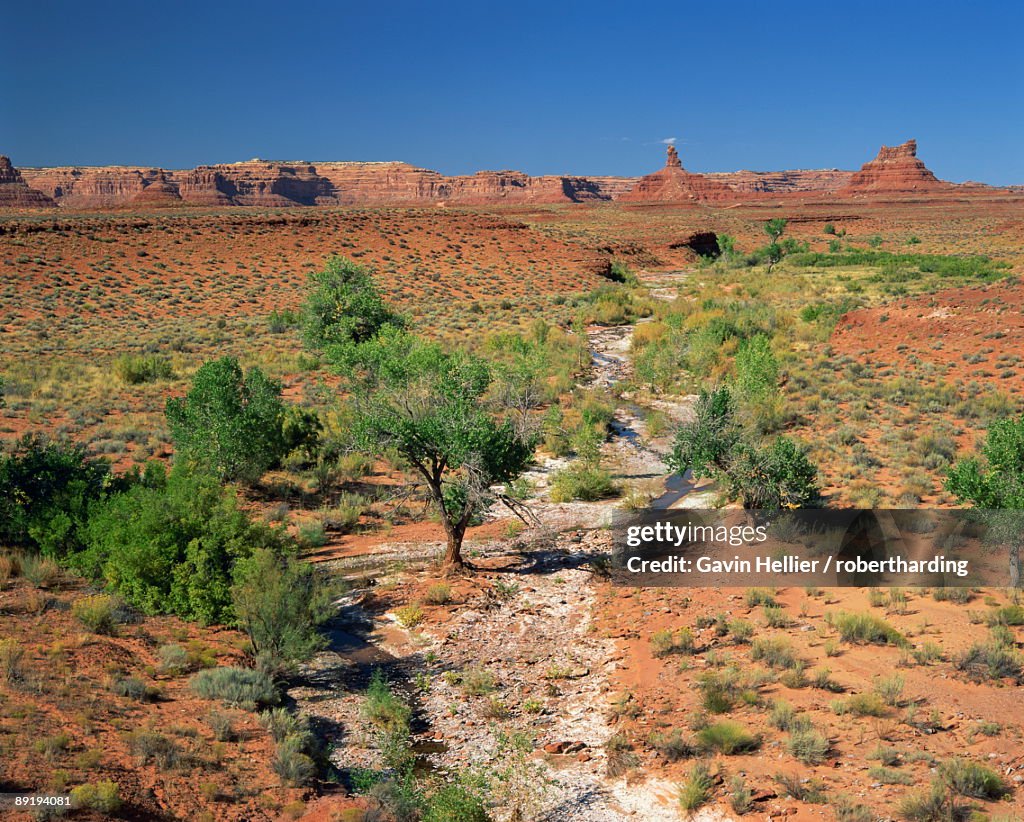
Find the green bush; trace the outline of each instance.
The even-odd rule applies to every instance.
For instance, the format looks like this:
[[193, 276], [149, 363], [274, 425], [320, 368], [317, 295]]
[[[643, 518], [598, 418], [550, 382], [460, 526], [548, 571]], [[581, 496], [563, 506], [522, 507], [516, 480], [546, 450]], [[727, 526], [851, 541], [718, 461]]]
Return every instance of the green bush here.
[[673, 631], [668, 629], [656, 631], [652, 634], [650, 640], [653, 652], [656, 657], [662, 657], [674, 654], [693, 654], [695, 642], [693, 632], [688, 628], [684, 627]]
[[287, 737], [276, 745], [271, 762], [272, 769], [281, 780], [282, 784], [289, 787], [302, 787], [310, 784], [316, 775], [317, 768], [315, 763], [305, 750], [305, 741], [299, 737]]
[[160, 770], [168, 771], [176, 767], [181, 759], [181, 750], [175, 741], [161, 734], [148, 731], [134, 731], [128, 737], [129, 749], [140, 766], [154, 765]]
[[840, 612], [832, 616], [831, 623], [839, 633], [842, 640], [851, 643], [905, 646], [908, 642], [898, 631], [881, 618], [867, 613]]
[[407, 732], [412, 714], [411, 707], [393, 691], [379, 668], [372, 675], [363, 706], [363, 714], [371, 722], [387, 733]]
[[1022, 663], [1020, 655], [1013, 649], [996, 642], [976, 643], [967, 650], [956, 655], [953, 661], [955, 667], [977, 681], [1009, 677], [1020, 681], [1022, 673]]
[[88, 783], [72, 788], [70, 795], [71, 803], [73, 808], [84, 810], [91, 810], [107, 814], [114, 814], [120, 809], [122, 802], [120, 798], [117, 784], [108, 780], [94, 783]]
[[482, 799], [459, 783], [447, 783], [436, 790], [427, 798], [422, 816], [422, 822], [490, 822], [491, 818]]
[[125, 354], [118, 357], [114, 362], [114, 370], [117, 376], [126, 384], [133, 385], [171, 379], [175, 376], [170, 362], [167, 358], [156, 355], [137, 355]]
[[726, 720], [708, 726], [697, 732], [696, 738], [702, 750], [730, 755], [756, 750], [760, 744], [760, 739], [738, 723]]
[[686, 811], [694, 811], [708, 802], [711, 796], [714, 783], [709, 771], [708, 765], [704, 763], [695, 763], [690, 770], [685, 781], [679, 785], [679, 803], [681, 808]]
[[800, 662], [790, 642], [783, 637], [756, 638], [751, 646], [751, 660], [756, 661], [762, 661], [769, 667], [775, 669], [793, 669], [799, 666]]
[[830, 746], [828, 739], [825, 735], [811, 727], [796, 727], [791, 731], [786, 743], [787, 752], [799, 761], [807, 765], [817, 765], [824, 761]]
[[588, 465], [581, 461], [559, 471], [552, 477], [550, 487], [550, 498], [552, 502], [568, 502], [573, 500], [594, 501], [614, 496], [618, 491], [608, 471], [596, 465]]
[[261, 547], [284, 551], [285, 539], [282, 533], [251, 521], [233, 493], [223, 488], [212, 478], [188, 475], [176, 469], [166, 480], [153, 471], [150, 480], [93, 506], [85, 532], [86, 548], [70, 557], [71, 564], [87, 576], [102, 579], [132, 605], [149, 614], [170, 613], [209, 624], [228, 622], [232, 616], [231, 585], [235, 563]]
[[283, 433], [285, 407], [281, 397], [281, 384], [270, 379], [257, 367], [244, 373], [235, 358], [225, 357], [203, 364], [194, 376], [192, 386], [185, 397], [167, 400], [166, 414], [176, 452], [176, 459], [188, 466], [198, 466], [222, 480], [238, 480], [254, 482], [283, 457], [287, 448]]
[[271, 678], [261, 671], [235, 667], [217, 667], [200, 671], [191, 678], [190, 687], [199, 698], [222, 701], [226, 704], [252, 710], [262, 706], [274, 705], [279, 701], [280, 695]]
[[237, 623], [249, 638], [253, 653], [262, 668], [272, 672], [283, 672], [308, 659], [326, 643], [318, 628], [332, 613], [330, 589], [320, 580], [313, 566], [289, 555], [281, 555], [274, 549], [259, 548], [250, 556], [239, 560], [233, 568], [232, 604]]
[[115, 635], [118, 621], [117, 614], [119, 603], [114, 597], [106, 594], [98, 594], [79, 598], [72, 605], [72, 615], [90, 631], [97, 634]]

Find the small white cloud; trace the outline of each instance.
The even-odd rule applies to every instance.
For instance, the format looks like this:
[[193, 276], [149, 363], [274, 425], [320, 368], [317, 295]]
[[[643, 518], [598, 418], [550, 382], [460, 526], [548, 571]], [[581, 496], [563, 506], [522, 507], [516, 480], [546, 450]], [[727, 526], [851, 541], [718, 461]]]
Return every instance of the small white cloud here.
[[666, 145], [675, 145], [678, 139], [677, 137], [670, 137], [660, 140], [659, 142]]

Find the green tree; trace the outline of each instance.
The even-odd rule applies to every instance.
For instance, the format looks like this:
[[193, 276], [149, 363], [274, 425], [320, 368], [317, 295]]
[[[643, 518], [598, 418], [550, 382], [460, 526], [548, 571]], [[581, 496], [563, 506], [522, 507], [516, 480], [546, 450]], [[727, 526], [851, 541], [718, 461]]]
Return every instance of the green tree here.
[[769, 237], [772, 244], [778, 243], [787, 225], [787, 220], [783, 218], [775, 218], [765, 222], [763, 227], [764, 231]]
[[167, 477], [162, 470], [150, 468], [140, 482], [127, 491], [110, 497], [91, 508], [84, 536], [85, 548], [69, 558], [70, 564], [88, 576], [103, 580], [131, 604], [147, 613], [170, 613], [207, 623], [229, 622], [232, 615], [231, 587], [234, 564], [260, 547], [283, 550], [287, 542], [280, 532], [251, 521], [234, 496], [212, 477], [176, 470]]
[[80, 532], [86, 521], [90, 503], [123, 486], [123, 481], [111, 476], [109, 462], [87, 458], [83, 446], [49, 441], [39, 434], [27, 434], [18, 441], [10, 454], [0, 456], [0, 544], [16, 545], [35, 549], [57, 559], [80, 546]]
[[176, 459], [191, 467], [200, 467], [222, 480], [239, 480], [253, 483], [285, 454], [286, 446], [282, 431], [285, 412], [280, 383], [269, 378], [259, 368], [253, 368], [244, 374], [236, 359], [225, 357], [200, 366], [187, 397], [167, 400], [166, 413], [176, 451]]
[[723, 386], [711, 391], [702, 390], [695, 406], [695, 420], [680, 426], [675, 436], [672, 450], [665, 462], [675, 471], [681, 474], [691, 468], [696, 479], [713, 477], [727, 468], [741, 431], [735, 420], [735, 402], [729, 389]]
[[331, 256], [323, 270], [310, 275], [310, 283], [312, 290], [302, 308], [303, 339], [307, 347], [327, 353], [334, 361], [343, 357], [351, 346], [370, 340], [386, 326], [404, 327], [405, 321], [386, 304], [376, 286], [370, 269], [345, 258]]
[[963, 502], [968, 502], [979, 508], [990, 509], [1024, 509], [1024, 415], [1018, 420], [1002, 420], [991, 425], [981, 449], [981, 458], [971, 457], [959, 461], [949, 469], [946, 488]]
[[331, 614], [331, 598], [329, 590], [320, 580], [313, 567], [290, 554], [262, 547], [236, 563], [233, 572], [234, 583], [231, 590], [234, 612], [238, 625], [249, 637], [253, 653], [262, 669], [275, 674], [285, 672], [324, 646], [324, 637], [317, 629]]
[[506, 483], [518, 477], [532, 459], [534, 436], [509, 416], [501, 417], [485, 398], [493, 376], [485, 360], [463, 351], [444, 352], [439, 345], [391, 328], [358, 348], [359, 374], [353, 386], [356, 431], [363, 446], [374, 453], [396, 452], [423, 478], [448, 536], [444, 562], [446, 568], [462, 567], [461, 547], [467, 526], [489, 498], [488, 488], [497, 483]]

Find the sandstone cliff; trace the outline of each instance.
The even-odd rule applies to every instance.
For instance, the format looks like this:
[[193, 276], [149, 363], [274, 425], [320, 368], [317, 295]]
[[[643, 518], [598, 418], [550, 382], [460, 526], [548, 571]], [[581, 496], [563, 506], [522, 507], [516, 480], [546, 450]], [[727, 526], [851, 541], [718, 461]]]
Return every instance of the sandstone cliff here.
[[848, 195], [865, 194], [893, 194], [941, 191], [953, 188], [951, 184], [938, 180], [918, 157], [916, 140], [911, 139], [896, 147], [882, 146], [875, 159], [863, 165], [861, 169], [853, 175], [839, 193]]
[[768, 172], [757, 172], [744, 170], [726, 173], [722, 172], [704, 174], [707, 179], [726, 184], [736, 192], [776, 194], [835, 191], [847, 184], [854, 172], [837, 169], [805, 169]]
[[641, 178], [630, 190], [621, 194], [619, 200], [633, 202], [642, 201], [655, 202], [688, 202], [717, 201], [735, 199], [736, 193], [729, 186], [701, 175], [689, 173], [683, 168], [676, 149], [671, 144], [668, 148], [665, 168]]
[[55, 205], [54, 201], [44, 193], [29, 186], [18, 171], [12, 164], [8, 157], [0, 155], [0, 208], [40, 208], [51, 207]]

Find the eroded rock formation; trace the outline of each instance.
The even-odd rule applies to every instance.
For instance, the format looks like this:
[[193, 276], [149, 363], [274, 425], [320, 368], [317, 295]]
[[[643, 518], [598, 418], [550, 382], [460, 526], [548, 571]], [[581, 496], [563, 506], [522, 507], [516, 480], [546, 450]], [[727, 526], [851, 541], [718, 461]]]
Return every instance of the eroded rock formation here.
[[853, 174], [846, 186], [840, 189], [840, 194], [892, 194], [940, 191], [951, 188], [951, 184], [938, 180], [935, 176], [916, 155], [917, 147], [916, 140], [911, 139], [895, 147], [882, 146], [875, 159], [863, 165], [860, 171]]
[[659, 171], [641, 178], [630, 190], [620, 195], [619, 199], [623, 201], [672, 202], [688, 202], [717, 201], [735, 199], [736, 194], [729, 186], [699, 174], [692, 174], [684, 169], [674, 146], [668, 145], [666, 164]]
[[20, 173], [12, 164], [8, 157], [0, 155], [0, 208], [38, 208], [53, 207], [55, 204], [53, 200], [41, 191], [31, 188], [25, 181]]

